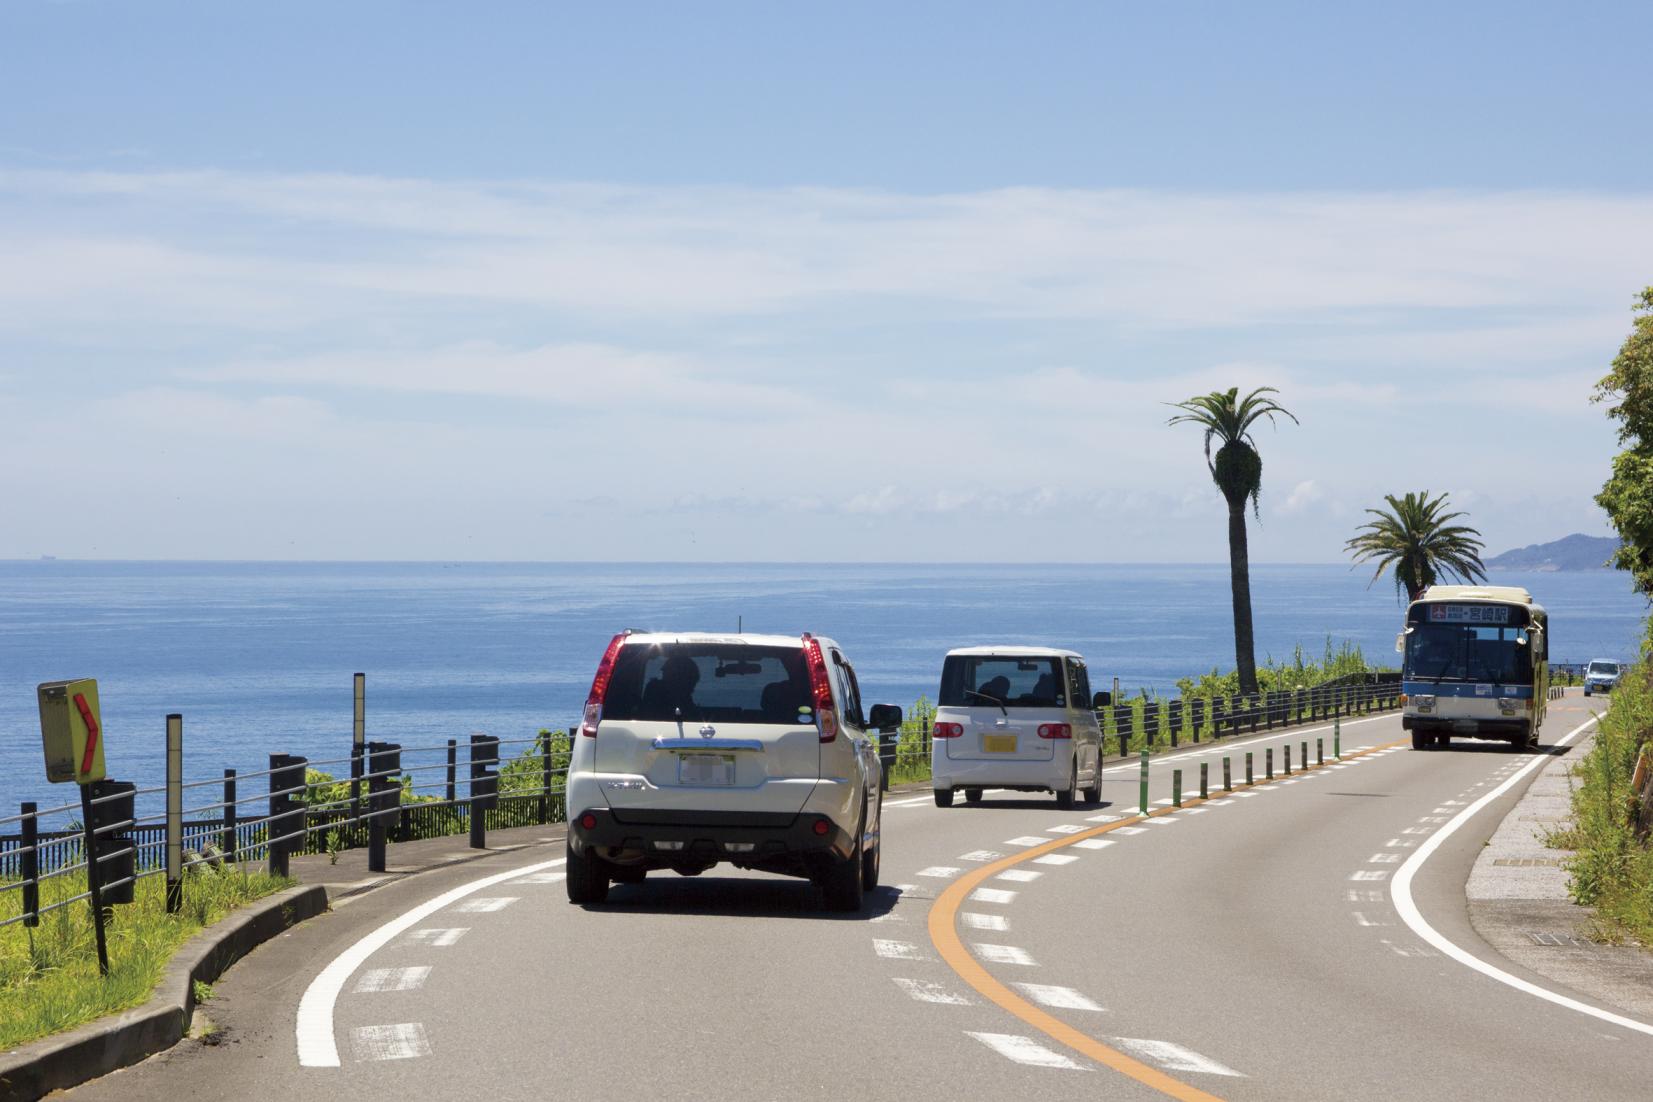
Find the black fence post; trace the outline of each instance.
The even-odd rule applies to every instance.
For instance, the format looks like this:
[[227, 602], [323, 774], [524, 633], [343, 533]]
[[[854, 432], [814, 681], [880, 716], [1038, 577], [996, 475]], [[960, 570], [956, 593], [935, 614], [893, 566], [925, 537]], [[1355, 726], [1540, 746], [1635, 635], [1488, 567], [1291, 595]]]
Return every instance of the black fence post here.
[[538, 810], [540, 824], [548, 824], [550, 820], [550, 794], [552, 775], [552, 732], [546, 731], [541, 734], [542, 762], [542, 779]]
[[470, 846], [474, 849], [486, 849], [486, 812], [497, 806], [498, 778], [493, 768], [498, 762], [498, 738], [474, 732], [470, 737]]
[[1113, 709], [1115, 730], [1119, 741], [1120, 752], [1122, 756], [1128, 756], [1130, 752], [1129, 745], [1131, 737], [1132, 711], [1128, 705], [1116, 704]]
[[220, 845], [230, 863], [235, 864], [238, 859], [238, 842], [236, 792], [237, 788], [237, 770], [226, 768], [224, 772], [222, 826]]
[[387, 820], [399, 819], [401, 790], [400, 777], [400, 744], [370, 742], [366, 744], [369, 800], [369, 871], [386, 872]]
[[21, 837], [23, 849], [21, 860], [23, 925], [31, 928], [39, 926], [39, 868], [37, 802], [22, 802], [21, 807]]
[[1215, 738], [1220, 739], [1223, 735], [1222, 726], [1224, 717], [1223, 701], [1221, 697], [1213, 696], [1210, 701], [1211, 707], [1212, 725]]
[[447, 757], [446, 766], [446, 784], [445, 799], [450, 806], [456, 805], [456, 788], [457, 766], [456, 739], [447, 739], [446, 744]]
[[1178, 746], [1178, 742], [1182, 727], [1183, 715], [1183, 703], [1179, 698], [1170, 702], [1168, 707], [1169, 721], [1170, 746], [1174, 749]]
[[1157, 747], [1160, 726], [1159, 721], [1159, 706], [1157, 701], [1148, 700], [1144, 702], [1143, 719], [1144, 742], [1151, 748]]
[[298, 845], [299, 839], [286, 837], [303, 828], [303, 805], [292, 790], [305, 785], [307, 758], [283, 754], [270, 754], [269, 759], [269, 816], [267, 820], [267, 862], [270, 875], [284, 877], [289, 876], [289, 856]]
[[1204, 723], [1204, 701], [1198, 696], [1189, 701], [1190, 715], [1190, 725], [1192, 740], [1196, 744], [1200, 742]]

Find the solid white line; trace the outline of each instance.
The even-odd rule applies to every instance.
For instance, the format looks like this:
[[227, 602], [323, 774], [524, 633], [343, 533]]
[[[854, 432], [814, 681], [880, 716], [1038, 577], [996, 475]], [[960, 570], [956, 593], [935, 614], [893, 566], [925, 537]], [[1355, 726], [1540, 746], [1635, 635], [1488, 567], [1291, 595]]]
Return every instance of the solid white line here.
[[[331, 961], [311, 983], [301, 999], [296, 1018], [296, 1041], [300, 1066], [308, 1067], [339, 1067], [340, 1060], [334, 1034], [333, 1011], [338, 996], [349, 978], [375, 951], [437, 911], [473, 893], [522, 875], [562, 865], [565, 858], [517, 868], [462, 885], [406, 912], [369, 933]], [[395, 1029], [416, 1028], [423, 1038], [422, 1027], [369, 1027]]]
[[1085, 1070], [1066, 1056], [1051, 1050], [1024, 1036], [976, 1032], [967, 1031], [967, 1035], [976, 1039], [1007, 1058], [1020, 1064], [1043, 1067], [1077, 1070]]
[[[1501, 784], [1472, 803], [1426, 841], [1402, 866], [1391, 885], [1391, 899], [1402, 920], [1420, 937], [1441, 952], [1462, 964], [1513, 988], [1587, 1015], [1648, 1035], [1653, 1035], [1652, 1025], [1588, 1005], [1510, 974], [1480, 959], [1443, 936], [1424, 919], [1411, 894], [1412, 880], [1425, 861], [1446, 839], [1484, 807], [1509, 790], [1528, 773], [1550, 762], [1550, 754], [1535, 758]], [[1593, 717], [1556, 742], [1558, 746], [1566, 745], [1596, 722], [1599, 717]]]

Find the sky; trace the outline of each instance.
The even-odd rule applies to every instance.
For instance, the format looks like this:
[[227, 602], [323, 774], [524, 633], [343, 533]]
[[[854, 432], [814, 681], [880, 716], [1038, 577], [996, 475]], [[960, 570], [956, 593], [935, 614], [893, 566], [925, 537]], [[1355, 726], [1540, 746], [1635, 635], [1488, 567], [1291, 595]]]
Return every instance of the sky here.
[[1192, 427], [1166, 425], [1172, 402], [1220, 388], [1271, 386], [1299, 420], [1260, 428], [1264, 489], [1250, 539], [1255, 562], [1330, 562], [1384, 493], [1447, 491], [1495, 551], [1609, 527], [1593, 500], [1615, 448], [1614, 428], [1589, 396], [1630, 327], [1632, 296], [1653, 279], [1653, 146], [1645, 138], [1644, 12], [1632, 4], [835, 3], [211, 3], [6, 0], [0, 22], [0, 558], [1222, 562], [1227, 520]]

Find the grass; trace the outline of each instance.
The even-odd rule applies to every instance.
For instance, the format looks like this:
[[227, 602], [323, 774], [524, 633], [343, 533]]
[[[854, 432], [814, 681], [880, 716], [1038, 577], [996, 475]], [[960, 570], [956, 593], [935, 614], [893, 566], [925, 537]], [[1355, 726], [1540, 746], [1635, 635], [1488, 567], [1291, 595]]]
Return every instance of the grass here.
[[[134, 903], [112, 908], [113, 920], [107, 927], [110, 976], [99, 976], [89, 903], [80, 901], [41, 916], [40, 927], [30, 930], [19, 924], [0, 928], [0, 1051], [145, 1003], [152, 994], [173, 954], [190, 936], [244, 904], [290, 886], [291, 882], [260, 873], [201, 869], [185, 876], [181, 913], [165, 914], [163, 877], [153, 876], [137, 882]], [[85, 891], [85, 878], [71, 875], [48, 880], [41, 885], [41, 907]], [[0, 920], [20, 914], [21, 890], [12, 889], [0, 894]]]
[[[1596, 907], [1597, 933], [1603, 940], [1615, 942], [1631, 940], [1653, 948], [1653, 848], [1649, 839], [1636, 837], [1631, 782], [1638, 755], [1653, 752], [1653, 657], [1646, 657], [1626, 673], [1611, 696], [1611, 706], [1599, 725], [1593, 748], [1574, 769], [1573, 828], [1549, 836], [1550, 845], [1576, 851], [1566, 866], [1570, 874], [1569, 889], [1575, 902]], [[1653, 645], [1653, 620], [1649, 623], [1649, 643]]]

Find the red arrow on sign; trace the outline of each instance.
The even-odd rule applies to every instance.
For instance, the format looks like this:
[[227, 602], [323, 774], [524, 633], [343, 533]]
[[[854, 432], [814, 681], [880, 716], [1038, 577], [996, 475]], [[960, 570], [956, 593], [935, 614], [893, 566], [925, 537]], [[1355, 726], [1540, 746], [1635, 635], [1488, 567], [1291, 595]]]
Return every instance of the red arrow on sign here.
[[80, 769], [81, 774], [85, 775], [91, 771], [100, 730], [97, 720], [83, 694], [77, 693], [73, 698], [88, 732], [88, 738]]

